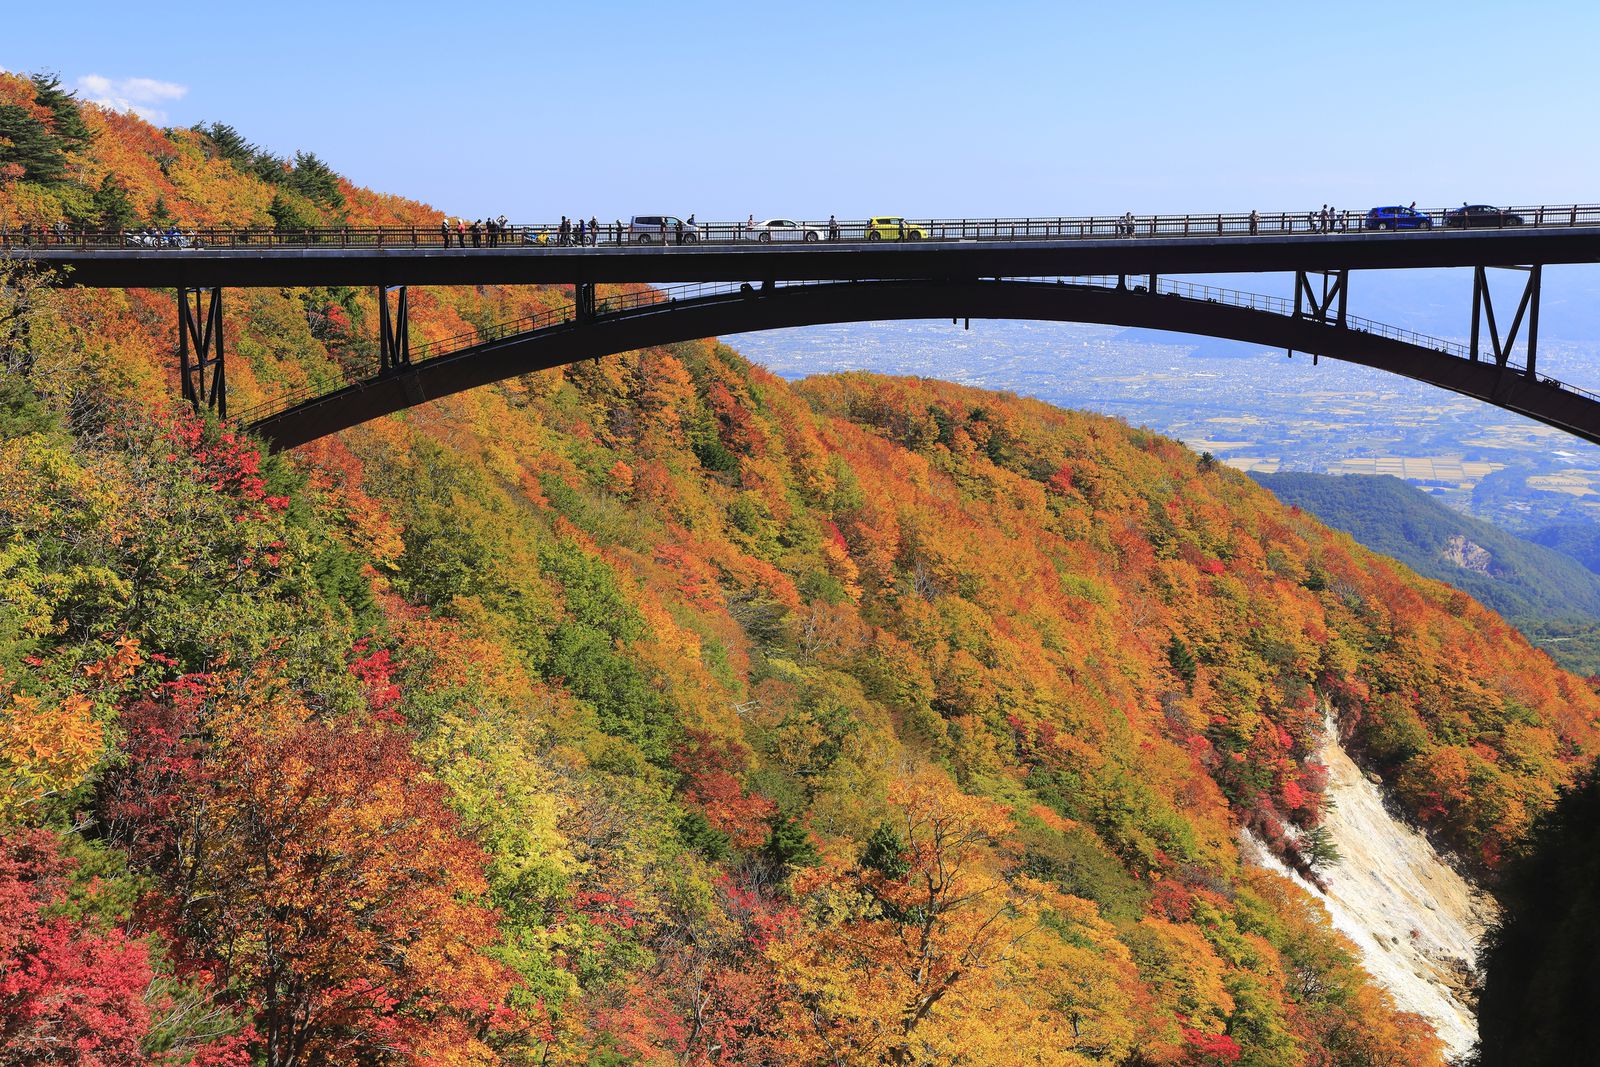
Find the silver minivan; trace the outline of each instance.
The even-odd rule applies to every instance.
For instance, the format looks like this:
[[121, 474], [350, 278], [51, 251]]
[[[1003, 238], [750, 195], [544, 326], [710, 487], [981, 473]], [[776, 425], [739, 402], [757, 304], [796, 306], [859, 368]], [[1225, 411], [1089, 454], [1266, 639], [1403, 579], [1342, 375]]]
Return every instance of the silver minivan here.
[[699, 239], [699, 227], [695, 224], [669, 215], [644, 215], [632, 217], [628, 232], [630, 242], [641, 244], [659, 243], [696, 244]]

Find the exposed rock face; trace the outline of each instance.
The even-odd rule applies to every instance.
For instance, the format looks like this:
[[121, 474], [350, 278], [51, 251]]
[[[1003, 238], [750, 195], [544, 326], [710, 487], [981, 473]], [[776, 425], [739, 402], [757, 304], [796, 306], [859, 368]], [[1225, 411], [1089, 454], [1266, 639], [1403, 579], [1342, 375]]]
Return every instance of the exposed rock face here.
[[1423, 835], [1401, 822], [1386, 808], [1381, 788], [1369, 780], [1346, 753], [1331, 726], [1319, 756], [1329, 769], [1328, 798], [1333, 802], [1324, 822], [1342, 858], [1318, 874], [1326, 884], [1326, 893], [1288, 869], [1247, 834], [1245, 856], [1295, 880], [1323, 900], [1335, 926], [1359, 947], [1365, 968], [1387, 988], [1401, 1007], [1429, 1018], [1455, 1058], [1464, 1055], [1476, 1039], [1477, 952], [1482, 935], [1496, 913], [1493, 901], [1446, 862]]
[[1443, 559], [1459, 567], [1489, 576], [1499, 573], [1493, 568], [1494, 560], [1492, 554], [1485, 548], [1467, 539], [1464, 535], [1456, 534], [1450, 537], [1445, 547], [1440, 554]]

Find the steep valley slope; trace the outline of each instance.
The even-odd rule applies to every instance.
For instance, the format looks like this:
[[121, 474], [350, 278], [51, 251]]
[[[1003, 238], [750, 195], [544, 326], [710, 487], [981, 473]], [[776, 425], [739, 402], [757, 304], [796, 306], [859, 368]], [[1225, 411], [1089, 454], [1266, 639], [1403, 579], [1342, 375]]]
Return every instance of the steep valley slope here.
[[1347, 476], [1287, 472], [1254, 477], [1287, 504], [1305, 509], [1335, 529], [1346, 531], [1367, 547], [1401, 561], [1419, 573], [1457, 587], [1498, 612], [1567, 669], [1586, 675], [1600, 673], [1600, 577], [1571, 554], [1552, 546], [1579, 542], [1579, 529], [1541, 533], [1529, 541], [1479, 519], [1456, 512], [1420, 490], [1392, 476]]
[[[1108, 419], [933, 381], [841, 374], [788, 385], [710, 339], [542, 372], [417, 408], [280, 456], [173, 403], [171, 293], [52, 287], [5, 263], [0, 322], [0, 917], [0, 1066], [71, 1046], [103, 1063], [910, 1064], [1314, 1067], [1444, 1063], [1435, 1027], [1370, 976], [1314, 886], [1338, 873], [1321, 843], [1330, 786], [1351, 772], [1324, 749], [1331, 712], [1350, 751], [1438, 847], [1487, 881], [1599, 747], [1600, 697], [1467, 595], [1403, 569], [1172, 441]], [[184, 224], [437, 223], [438, 211], [353, 187], [311, 155], [281, 161], [226, 127], [168, 131], [70, 100], [55, 86], [0, 73], [5, 118], [71, 165], [22, 173], [0, 188], [0, 223], [169, 215]], [[229, 386], [241, 406], [374, 361], [374, 294], [339, 288], [228, 293]], [[413, 290], [416, 339], [454, 335], [567, 302], [560, 288]], [[1245, 830], [1288, 874], [1265, 871], [1240, 852]]]

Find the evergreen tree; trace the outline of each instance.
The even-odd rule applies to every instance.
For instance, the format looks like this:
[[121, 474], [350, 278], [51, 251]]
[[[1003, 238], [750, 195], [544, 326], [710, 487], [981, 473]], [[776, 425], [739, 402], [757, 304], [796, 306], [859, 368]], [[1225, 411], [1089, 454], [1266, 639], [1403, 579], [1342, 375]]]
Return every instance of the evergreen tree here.
[[819, 861], [820, 857], [805, 826], [793, 817], [779, 810], [773, 813], [769, 820], [770, 835], [763, 849], [763, 856], [776, 871], [783, 872], [796, 867], [815, 866]]
[[289, 175], [287, 185], [316, 203], [335, 208], [343, 207], [344, 199], [338, 185], [338, 176], [328, 165], [313, 153], [296, 151], [293, 168]]
[[264, 150], [256, 153], [245, 171], [262, 181], [276, 185], [284, 183], [287, 177], [286, 162]]
[[318, 224], [317, 220], [299, 208], [290, 200], [281, 194], [275, 193], [268, 211], [273, 219], [276, 228], [285, 231], [293, 231], [315, 228]]
[[150, 216], [152, 224], [158, 227], [164, 227], [172, 222], [172, 216], [164, 197], [159, 195], [152, 207]]
[[908, 848], [892, 824], [886, 822], [879, 825], [867, 840], [860, 856], [859, 864], [862, 869], [875, 871], [891, 880], [903, 879], [912, 868], [905, 855]]
[[0, 165], [15, 163], [23, 169], [22, 177], [28, 181], [46, 183], [59, 181], [65, 176], [65, 157], [59, 142], [42, 123], [22, 107], [15, 105], [0, 105]]
[[31, 80], [35, 88], [35, 103], [51, 111], [53, 133], [63, 152], [76, 152], [87, 146], [92, 139], [92, 132], [83, 121], [75, 94], [60, 87], [59, 78], [53, 74], [33, 75]]
[[102, 230], [115, 231], [126, 229], [135, 219], [135, 211], [124, 188], [111, 174], [107, 174], [94, 194], [92, 204], [95, 222]]
[[1171, 666], [1186, 682], [1192, 683], [1196, 677], [1197, 662], [1193, 653], [1184, 641], [1176, 635], [1172, 635], [1167, 650], [1168, 659]]
[[1307, 832], [1300, 845], [1301, 854], [1311, 867], [1326, 867], [1338, 862], [1341, 855], [1331, 833], [1326, 826], [1318, 825]]
[[203, 134], [209, 141], [217, 156], [247, 173], [261, 150], [249, 142], [233, 126], [218, 122], [208, 124], [200, 123], [192, 127], [193, 131]]

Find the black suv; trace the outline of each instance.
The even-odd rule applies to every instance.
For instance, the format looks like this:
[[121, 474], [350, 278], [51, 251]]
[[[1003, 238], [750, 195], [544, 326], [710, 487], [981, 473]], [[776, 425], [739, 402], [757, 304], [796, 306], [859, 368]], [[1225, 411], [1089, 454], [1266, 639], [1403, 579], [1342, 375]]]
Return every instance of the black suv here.
[[1523, 216], [1489, 205], [1464, 205], [1460, 208], [1448, 210], [1444, 217], [1444, 226], [1448, 228], [1485, 228], [1523, 225], [1524, 221]]

